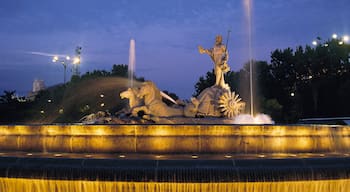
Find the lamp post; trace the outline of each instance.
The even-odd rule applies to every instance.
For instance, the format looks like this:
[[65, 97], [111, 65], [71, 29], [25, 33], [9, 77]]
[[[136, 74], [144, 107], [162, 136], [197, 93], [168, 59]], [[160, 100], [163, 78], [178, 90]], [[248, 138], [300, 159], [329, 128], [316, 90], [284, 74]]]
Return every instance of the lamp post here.
[[82, 48], [81, 46], [77, 46], [75, 50], [75, 56], [73, 60], [73, 74], [74, 76], [78, 76], [80, 75], [79, 72], [79, 66], [81, 62], [81, 54]]
[[70, 59], [69, 55], [68, 57], [67, 55], [64, 59], [60, 59], [58, 56], [54, 56], [52, 60], [54, 62], [59, 62], [63, 65], [64, 69], [64, 85], [66, 82], [66, 74], [68, 62]]
[[66, 82], [66, 76], [68, 63], [72, 59], [71, 64], [73, 64], [72, 68], [73, 76], [79, 76], [79, 70], [78, 68], [81, 63], [81, 53], [82, 47], [78, 46], [75, 51], [75, 56], [71, 59], [71, 57], [69, 56], [63, 56], [62, 58], [60, 54], [60, 58], [58, 55], [56, 55], [53, 57], [52, 62], [59, 62], [63, 65], [64, 69], [64, 85]]
[[79, 76], [79, 72], [78, 68], [81, 61], [80, 57], [74, 57], [73, 62], [73, 75], [78, 76]]

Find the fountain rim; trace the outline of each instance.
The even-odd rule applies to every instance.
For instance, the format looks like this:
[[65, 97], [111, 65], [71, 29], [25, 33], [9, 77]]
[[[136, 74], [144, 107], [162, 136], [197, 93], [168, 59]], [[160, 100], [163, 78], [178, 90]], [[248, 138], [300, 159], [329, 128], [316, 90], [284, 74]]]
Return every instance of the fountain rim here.
[[98, 123], [94, 124], [74, 123], [60, 123], [42, 124], [32, 123], [28, 124], [24, 123], [16, 123], [12, 124], [0, 124], [0, 126], [78, 126], [130, 126], [163, 126], [195, 126], [259, 126], [280, 127], [316, 127], [314, 126], [323, 127], [350, 127], [350, 125], [325, 124], [297, 124], [299, 123], [291, 124], [240, 124], [218, 123], [178, 123], [174, 124], [170, 123], [138, 123], [132, 124], [128, 123], [114, 124], [106, 124]]

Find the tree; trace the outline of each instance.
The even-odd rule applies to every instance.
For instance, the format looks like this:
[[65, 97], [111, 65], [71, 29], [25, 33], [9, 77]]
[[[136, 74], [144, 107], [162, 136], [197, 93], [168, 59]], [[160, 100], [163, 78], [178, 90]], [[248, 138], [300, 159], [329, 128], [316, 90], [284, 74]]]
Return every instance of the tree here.
[[215, 76], [214, 69], [211, 71], [209, 71], [207, 72], [205, 77], [201, 76], [199, 79], [199, 80], [195, 85], [195, 93], [192, 95], [196, 97], [197, 96], [206, 88], [213, 86], [215, 83]]
[[15, 122], [19, 119], [22, 119], [24, 116], [25, 118], [25, 113], [23, 112], [26, 107], [28, 103], [26, 102], [19, 102], [17, 97], [16, 95], [16, 91], [4, 91], [4, 95], [1, 95], [0, 98], [0, 122], [3, 123], [11, 123]]
[[274, 79], [278, 86], [275, 88], [280, 92], [276, 94], [278, 100], [284, 107], [283, 113], [285, 118], [295, 117], [291, 120], [302, 117], [309, 117], [336, 116], [341, 115], [340, 111], [349, 111], [349, 107], [344, 106], [340, 95], [345, 93], [337, 90], [346, 89], [346, 81], [349, 77], [350, 68], [349, 67], [349, 45], [340, 43], [341, 40], [336, 39], [332, 39], [319, 44], [315, 47], [305, 46], [305, 48], [298, 46], [295, 51], [289, 48], [282, 50], [275, 50], [271, 56], [271, 68]]
[[123, 64], [119, 64], [119, 65], [114, 64], [112, 68], [111, 75], [116, 76], [124, 77], [128, 77], [128, 65]]
[[6, 91], [5, 89], [4, 94], [5, 95], [1, 95], [0, 98], [0, 103], [7, 104], [12, 104], [18, 102], [16, 98], [15, 92], [17, 91]]
[[[254, 113], [265, 113], [271, 115], [275, 121], [280, 120], [280, 116], [274, 115], [280, 113], [282, 107], [276, 99], [275, 92], [276, 83], [274, 82], [273, 77], [271, 71], [271, 66], [265, 61], [258, 61], [252, 60], [252, 67], [253, 76], [252, 74], [253, 86], [253, 107]], [[239, 72], [234, 74], [235, 78], [228, 79], [228, 83], [230, 84], [232, 91], [238, 92], [244, 102], [246, 102], [246, 112], [249, 113], [250, 111], [251, 94], [250, 93], [250, 62], [247, 62]], [[236, 81], [236, 83], [232, 83], [229, 81]], [[232, 87], [236, 84], [237, 88]]]

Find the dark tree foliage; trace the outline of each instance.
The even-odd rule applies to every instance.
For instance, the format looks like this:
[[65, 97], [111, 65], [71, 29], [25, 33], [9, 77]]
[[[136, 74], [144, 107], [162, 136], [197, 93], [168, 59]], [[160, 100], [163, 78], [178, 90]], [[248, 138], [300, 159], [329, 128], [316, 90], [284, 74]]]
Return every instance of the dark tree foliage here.
[[277, 85], [275, 89], [275, 94], [278, 100], [283, 106], [283, 115], [286, 122], [292, 122], [299, 118], [316, 117], [347, 116], [350, 111], [348, 99], [346, 99], [348, 92], [350, 75], [349, 54], [350, 48], [348, 44], [341, 44], [340, 40], [332, 39], [320, 44], [315, 47], [306, 46], [305, 48], [299, 47], [294, 51], [289, 48], [284, 50], [275, 50], [271, 56], [271, 70], [275, 81]]
[[26, 117], [26, 111], [23, 110], [31, 106], [31, 103], [21, 102], [20, 103], [20, 99], [25, 99], [23, 98], [18, 98], [16, 95], [16, 91], [4, 91], [4, 95], [0, 95], [0, 123], [11, 123], [18, 119], [22, 119]]
[[5, 104], [10, 104], [15, 103], [17, 102], [16, 95], [15, 96], [16, 91], [7, 91], [5, 90], [3, 95], [0, 96], [0, 103]]
[[[117, 64], [119, 65], [114, 64], [111, 71], [101, 70], [95, 70], [91, 72], [89, 72], [89, 71], [84, 74], [80, 76], [72, 76], [71, 81], [73, 83], [81, 80], [97, 78], [98, 77], [109, 77], [113, 76], [122, 77], [128, 77], [128, 65], [122, 64]], [[136, 79], [144, 80], [141, 76], [140, 78], [134, 77], [134, 78]]]
[[[254, 113], [265, 113], [271, 115], [275, 121], [280, 121], [281, 118], [279, 114], [282, 108], [280, 104], [275, 98], [273, 91], [274, 91], [275, 83], [272, 76], [271, 70], [271, 66], [265, 61], [258, 61], [252, 60], [252, 67], [253, 76], [252, 74], [253, 97], [253, 107]], [[250, 113], [251, 100], [250, 87], [250, 62], [247, 62], [239, 72], [235, 74], [235, 78], [227, 79], [232, 91], [238, 92], [243, 101], [246, 102], [246, 113]], [[237, 84], [237, 88], [233, 86], [231, 86]], [[231, 81], [236, 82], [238, 83], [232, 83]]]
[[195, 93], [192, 95], [196, 97], [197, 96], [201, 93], [204, 89], [214, 85], [215, 83], [215, 77], [214, 70], [207, 72], [205, 77], [201, 76], [199, 79], [199, 80], [195, 85]]
[[128, 65], [121, 64], [119, 65], [113, 65], [111, 73], [112, 76], [127, 77], [128, 77]]

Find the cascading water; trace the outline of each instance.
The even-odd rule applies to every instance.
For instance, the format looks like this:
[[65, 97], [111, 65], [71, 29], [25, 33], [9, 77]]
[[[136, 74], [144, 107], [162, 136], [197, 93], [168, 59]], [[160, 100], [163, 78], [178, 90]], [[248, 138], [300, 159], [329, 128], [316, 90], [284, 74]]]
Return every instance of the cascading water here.
[[62, 180], [50, 180], [5, 178], [0, 180], [0, 189], [4, 189], [4, 191], [23, 191], [32, 192], [47, 191], [64, 192], [68, 191], [73, 192], [133, 192], [148, 192], [146, 191], [163, 192], [165, 191], [170, 192], [196, 192], [201, 191], [220, 192], [224, 191], [229, 192], [262, 192], [266, 191], [271, 192], [286, 192], [290, 191], [297, 192], [308, 192], [312, 191], [319, 192], [331, 192], [329, 191], [346, 192], [350, 187], [350, 183], [348, 179], [336, 180], [323, 180], [311, 182], [305, 181], [272, 182], [253, 182], [213, 183], [187, 183], [165, 182], [123, 182], [101, 181], [94, 181], [80, 180], [76, 181]]
[[128, 71], [129, 87], [133, 87], [134, 85], [134, 76], [136, 60], [135, 45], [135, 40], [133, 39], [130, 40], [129, 57]]

